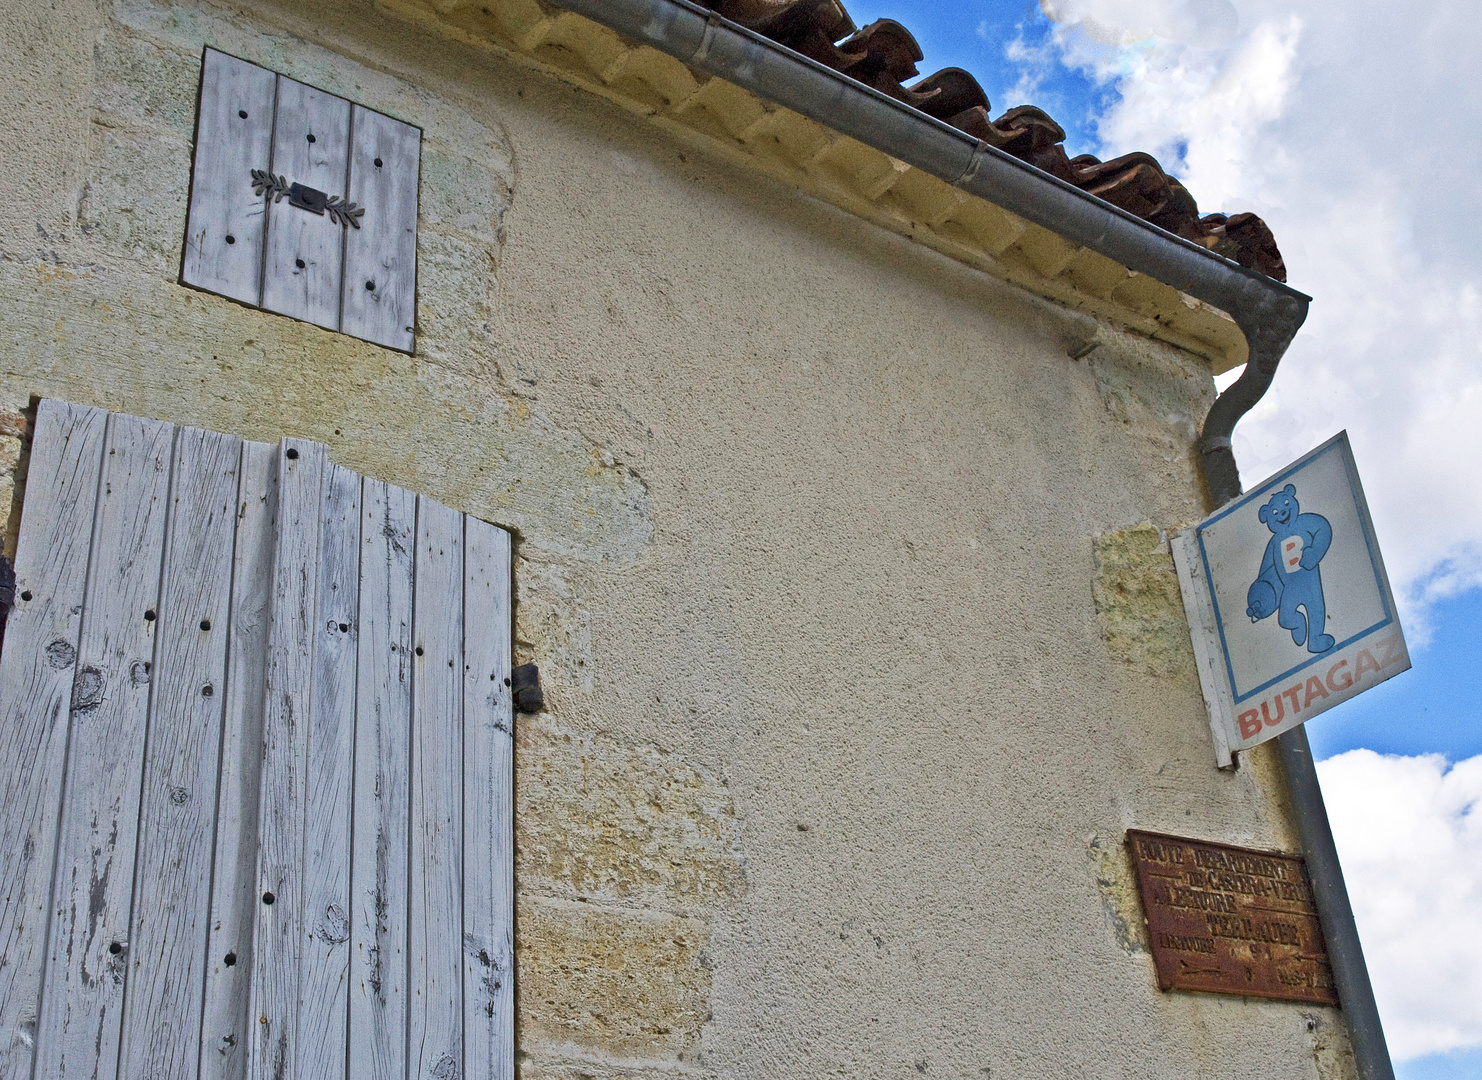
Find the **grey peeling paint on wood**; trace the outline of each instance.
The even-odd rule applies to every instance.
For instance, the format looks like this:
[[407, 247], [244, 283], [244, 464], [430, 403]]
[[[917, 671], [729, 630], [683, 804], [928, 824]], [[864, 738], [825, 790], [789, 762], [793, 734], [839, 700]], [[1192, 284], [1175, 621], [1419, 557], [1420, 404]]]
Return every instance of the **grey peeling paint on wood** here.
[[513, 879], [501, 869], [513, 863], [512, 732], [511, 672], [510, 579], [500, 568], [510, 565], [510, 534], [475, 519], [465, 519], [464, 645], [464, 833], [463, 856], [465, 895], [463, 953], [465, 1076], [513, 1080], [513, 1060], [501, 1049], [514, 1043], [513, 959]]
[[460, 1074], [462, 1020], [462, 795], [447, 782], [462, 773], [463, 575], [463, 518], [457, 513], [426, 498], [418, 498], [412, 672], [410, 944], [410, 1080], [440, 1080]]
[[276, 76], [268, 70], [208, 48], [204, 54], [193, 173], [181, 277], [184, 283], [255, 306], [260, 303], [265, 212], [265, 199], [254, 192], [250, 182], [251, 169], [267, 167], [271, 155]]
[[366, 211], [359, 228], [346, 231], [342, 329], [346, 333], [407, 351], [412, 349], [415, 312], [416, 228], [421, 130], [355, 105], [348, 197]]
[[44, 401], [39, 411], [18, 560], [20, 602], [0, 664], [0, 743], [7, 752], [0, 857], [6, 885], [0, 974], [1, 1076], [242, 1077], [512, 1077], [512, 848], [509, 673], [509, 534], [447, 508], [328, 463], [324, 446], [292, 439], [274, 446]]
[[245, 1076], [252, 964], [252, 933], [257, 909], [256, 868], [264, 698], [276, 521], [280, 446], [244, 441], [237, 506], [230, 623], [222, 629], [228, 641], [228, 671], [217, 799], [216, 843], [199, 1056], [201, 1080], [241, 1080]]
[[154, 697], [146, 741], [122, 1050], [120, 1080], [184, 1080], [195, 1076], [198, 1065], [195, 1042], [180, 1035], [200, 1029], [201, 983], [210, 905], [210, 879], [200, 872], [211, 860], [224, 695], [232, 581], [231, 564], [241, 453], [241, 439], [184, 427], [178, 431], [156, 632], [156, 653], [149, 679]]
[[[263, 307], [330, 329], [338, 329], [345, 226], [335, 225], [327, 216], [313, 213], [283, 200], [269, 204], [263, 278]], [[350, 133], [350, 102], [279, 75], [271, 173], [336, 196], [346, 189]]]
[[58, 834], [49, 937], [36, 1040], [36, 1077], [112, 1075], [117, 1069], [126, 972], [132, 967], [130, 915], [146, 730], [155, 653], [162, 551], [167, 513], [174, 432], [172, 425], [111, 413], [92, 529], [93, 535], [71, 701], [71, 727]]
[[[408, 353], [414, 348], [416, 281], [416, 234], [421, 132], [415, 127], [207, 47], [204, 54], [195, 161], [181, 276], [183, 283]], [[264, 170], [286, 190], [296, 183], [356, 204], [363, 212], [352, 226], [295, 205], [279, 191], [257, 194], [252, 185], [252, 170]]]
[[286, 438], [279, 462], [279, 525], [272, 581], [272, 614], [268, 643], [259, 811], [257, 890], [248, 1075], [253, 1080], [295, 1080], [296, 1060], [299, 1008], [305, 772], [313, 690], [313, 652], [321, 520], [320, 487], [327, 457], [324, 446]]
[[410, 772], [412, 613], [417, 496], [400, 488], [367, 478], [363, 486], [360, 570], [360, 621], [355, 740], [355, 802], [353, 819], [350, 1029], [350, 1076], [360, 1080], [405, 1080], [407, 995], [408, 850]]
[[309, 724], [305, 847], [304, 914], [300, 940], [302, 976], [298, 1044], [301, 1048], [299, 1074], [319, 1080], [342, 1080], [347, 1058], [343, 1046], [314, 1038], [317, 1031], [346, 1029], [348, 985], [352, 787], [353, 782], [359, 577], [361, 476], [347, 469], [331, 465], [323, 483], [314, 650], [313, 703]]
[[8, 617], [4, 655], [0, 662], [0, 759], [8, 769], [0, 812], [0, 970], [0, 1076], [7, 1080], [31, 1080], [42, 978], [69, 719], [89, 556], [108, 414], [101, 410], [43, 400], [38, 409], [28, 479], [28, 499], [15, 557], [17, 604]]

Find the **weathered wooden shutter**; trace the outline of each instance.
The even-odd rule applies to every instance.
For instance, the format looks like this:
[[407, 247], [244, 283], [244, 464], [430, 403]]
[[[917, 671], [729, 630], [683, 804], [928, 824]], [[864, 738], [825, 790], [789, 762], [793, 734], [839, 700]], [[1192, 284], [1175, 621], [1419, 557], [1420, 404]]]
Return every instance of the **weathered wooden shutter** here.
[[416, 237], [421, 131], [415, 127], [209, 47], [204, 50], [191, 191], [181, 273], [182, 283], [403, 351], [413, 350], [416, 290]]
[[512, 862], [509, 540], [506, 532], [401, 489], [329, 463], [323, 445], [288, 439], [278, 446], [46, 400], [37, 414], [16, 564], [17, 596], [0, 659], [0, 887], [0, 1080], [77, 1077], [333, 1080], [513, 1077]]

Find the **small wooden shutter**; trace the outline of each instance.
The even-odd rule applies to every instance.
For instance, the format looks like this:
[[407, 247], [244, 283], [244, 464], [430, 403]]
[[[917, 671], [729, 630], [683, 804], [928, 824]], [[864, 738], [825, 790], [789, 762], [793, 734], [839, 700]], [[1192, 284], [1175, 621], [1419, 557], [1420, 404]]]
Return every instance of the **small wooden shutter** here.
[[0, 905], [0, 1080], [65, 1077], [351, 1080], [513, 1078], [510, 537], [501, 529], [331, 463], [322, 444], [288, 439], [278, 446], [46, 400], [38, 409], [16, 565], [17, 597], [0, 658]]
[[[204, 49], [190, 198], [181, 272], [185, 284], [409, 353], [414, 346], [420, 129], [214, 49]], [[333, 213], [296, 207], [285, 186], [265, 191], [254, 185], [254, 170], [295, 189], [300, 185], [357, 208], [352, 220], [338, 219]]]

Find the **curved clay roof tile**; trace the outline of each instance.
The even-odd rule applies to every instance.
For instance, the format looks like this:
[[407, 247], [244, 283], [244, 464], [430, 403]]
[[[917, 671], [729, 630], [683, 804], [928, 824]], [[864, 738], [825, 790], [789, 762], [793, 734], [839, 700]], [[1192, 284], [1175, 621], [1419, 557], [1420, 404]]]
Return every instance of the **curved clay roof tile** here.
[[919, 81], [908, 88], [913, 93], [924, 95], [936, 91], [922, 110], [935, 118], [946, 120], [973, 108], [987, 109], [990, 105], [989, 99], [974, 76], [965, 70], [949, 66]]
[[867, 52], [872, 70], [885, 73], [897, 80], [912, 78], [918, 74], [915, 64], [923, 59], [923, 54], [913, 35], [901, 24], [893, 20], [881, 19], [864, 26], [838, 45], [847, 51], [856, 51], [863, 47]]
[[989, 119], [989, 100], [974, 76], [960, 68], [945, 68], [907, 88], [903, 82], [918, 75], [916, 65], [924, 58], [918, 42], [900, 22], [882, 18], [858, 30], [840, 0], [703, 0], [716, 13], [847, 75], [1156, 225], [1281, 281], [1286, 281], [1285, 265], [1270, 229], [1254, 214], [1200, 216], [1193, 196], [1150, 155], [1135, 152], [1104, 163], [1091, 154], [1070, 159], [1063, 146], [1065, 130], [1046, 113], [1032, 105], [1014, 107], [995, 120]]

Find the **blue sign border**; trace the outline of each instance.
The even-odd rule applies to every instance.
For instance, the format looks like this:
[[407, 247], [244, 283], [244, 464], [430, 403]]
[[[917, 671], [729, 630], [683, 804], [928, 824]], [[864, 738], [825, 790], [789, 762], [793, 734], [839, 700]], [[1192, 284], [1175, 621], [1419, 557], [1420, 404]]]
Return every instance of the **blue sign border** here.
[[[1377, 544], [1345, 430], [1313, 450], [1283, 471], [1267, 480], [1201, 523], [1196, 530], [1196, 537], [1219, 633], [1222, 652], [1234, 702], [1239, 704], [1281, 682], [1343, 648], [1395, 622], [1393, 603], [1379, 556]], [[1261, 685], [1242, 693], [1238, 689], [1226, 639], [1224, 623], [1204, 542], [1204, 531], [1217, 522], [1269, 494], [1270, 489], [1280, 484], [1324, 455], [1335, 451], [1342, 457], [1385, 615], [1381, 620], [1325, 651], [1297, 664]]]

